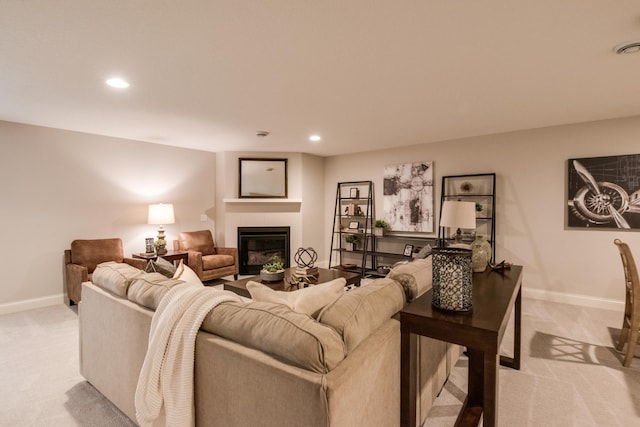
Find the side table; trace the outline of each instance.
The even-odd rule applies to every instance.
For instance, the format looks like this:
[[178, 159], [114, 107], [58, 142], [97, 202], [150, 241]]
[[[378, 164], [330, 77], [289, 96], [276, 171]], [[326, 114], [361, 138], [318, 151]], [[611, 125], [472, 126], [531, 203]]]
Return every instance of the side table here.
[[[468, 393], [455, 425], [460, 426], [478, 425], [482, 416], [484, 427], [495, 427], [498, 419], [498, 364], [520, 370], [521, 324], [521, 298], [522, 266], [513, 266], [509, 269], [498, 272], [488, 269], [484, 273], [473, 273], [473, 307], [471, 312], [461, 313], [439, 310], [431, 306], [432, 289], [408, 305], [400, 312], [401, 332], [401, 427], [416, 427], [416, 362], [415, 358], [417, 338], [411, 334], [420, 335], [465, 346], [469, 356], [468, 379]], [[501, 343], [511, 315], [514, 308], [514, 342], [513, 357], [500, 356], [499, 352]]]
[[[160, 257], [170, 262], [174, 263], [182, 259], [185, 264], [187, 263], [188, 259], [188, 251], [168, 251], [166, 254], [160, 255]], [[131, 255], [134, 258], [149, 260], [157, 260], [158, 255], [154, 253], [153, 254], [139, 253], [135, 253]]]

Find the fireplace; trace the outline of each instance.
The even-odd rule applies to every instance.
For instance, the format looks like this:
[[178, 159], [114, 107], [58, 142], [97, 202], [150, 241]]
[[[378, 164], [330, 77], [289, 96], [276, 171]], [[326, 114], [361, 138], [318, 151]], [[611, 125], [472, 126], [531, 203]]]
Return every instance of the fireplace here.
[[283, 262], [285, 267], [289, 267], [290, 251], [290, 227], [237, 227], [238, 238], [239, 274], [244, 275], [257, 275], [264, 264], [268, 263], [274, 256], [278, 256]]

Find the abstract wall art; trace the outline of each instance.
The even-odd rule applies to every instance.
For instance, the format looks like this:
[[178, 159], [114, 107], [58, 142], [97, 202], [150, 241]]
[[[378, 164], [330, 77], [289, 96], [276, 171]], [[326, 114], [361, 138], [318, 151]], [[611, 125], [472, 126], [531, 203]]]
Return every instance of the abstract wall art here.
[[433, 162], [429, 161], [388, 165], [383, 168], [383, 199], [384, 219], [389, 223], [391, 231], [421, 232], [433, 232]]

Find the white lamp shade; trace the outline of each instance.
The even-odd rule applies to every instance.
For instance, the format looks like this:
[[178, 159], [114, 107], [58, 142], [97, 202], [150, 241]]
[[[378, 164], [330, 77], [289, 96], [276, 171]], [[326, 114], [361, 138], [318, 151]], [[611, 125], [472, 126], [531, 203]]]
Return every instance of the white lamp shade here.
[[167, 224], [171, 224], [175, 223], [175, 219], [174, 215], [173, 204], [166, 204], [160, 203], [158, 204], [153, 204], [149, 205], [148, 214], [148, 224], [161, 225]]
[[441, 214], [440, 223], [440, 227], [447, 227], [465, 229], [475, 229], [476, 225], [475, 202], [453, 201], [444, 201]]

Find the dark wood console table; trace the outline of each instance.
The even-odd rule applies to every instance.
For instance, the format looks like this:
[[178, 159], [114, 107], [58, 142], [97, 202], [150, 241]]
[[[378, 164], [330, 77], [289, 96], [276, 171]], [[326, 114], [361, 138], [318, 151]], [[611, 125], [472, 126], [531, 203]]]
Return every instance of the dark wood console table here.
[[[468, 394], [455, 425], [460, 426], [478, 425], [482, 416], [484, 427], [493, 427], [497, 425], [498, 415], [498, 364], [520, 370], [521, 324], [521, 296], [522, 266], [513, 266], [509, 269], [498, 272], [489, 269], [482, 273], [473, 273], [473, 307], [471, 313], [458, 313], [439, 310], [431, 306], [432, 291], [428, 292], [408, 305], [400, 312], [401, 332], [401, 427], [416, 427], [416, 362], [415, 358], [417, 341], [415, 334], [466, 346], [469, 358], [468, 379]], [[498, 351], [514, 307], [514, 342], [513, 357], [500, 356]]]

